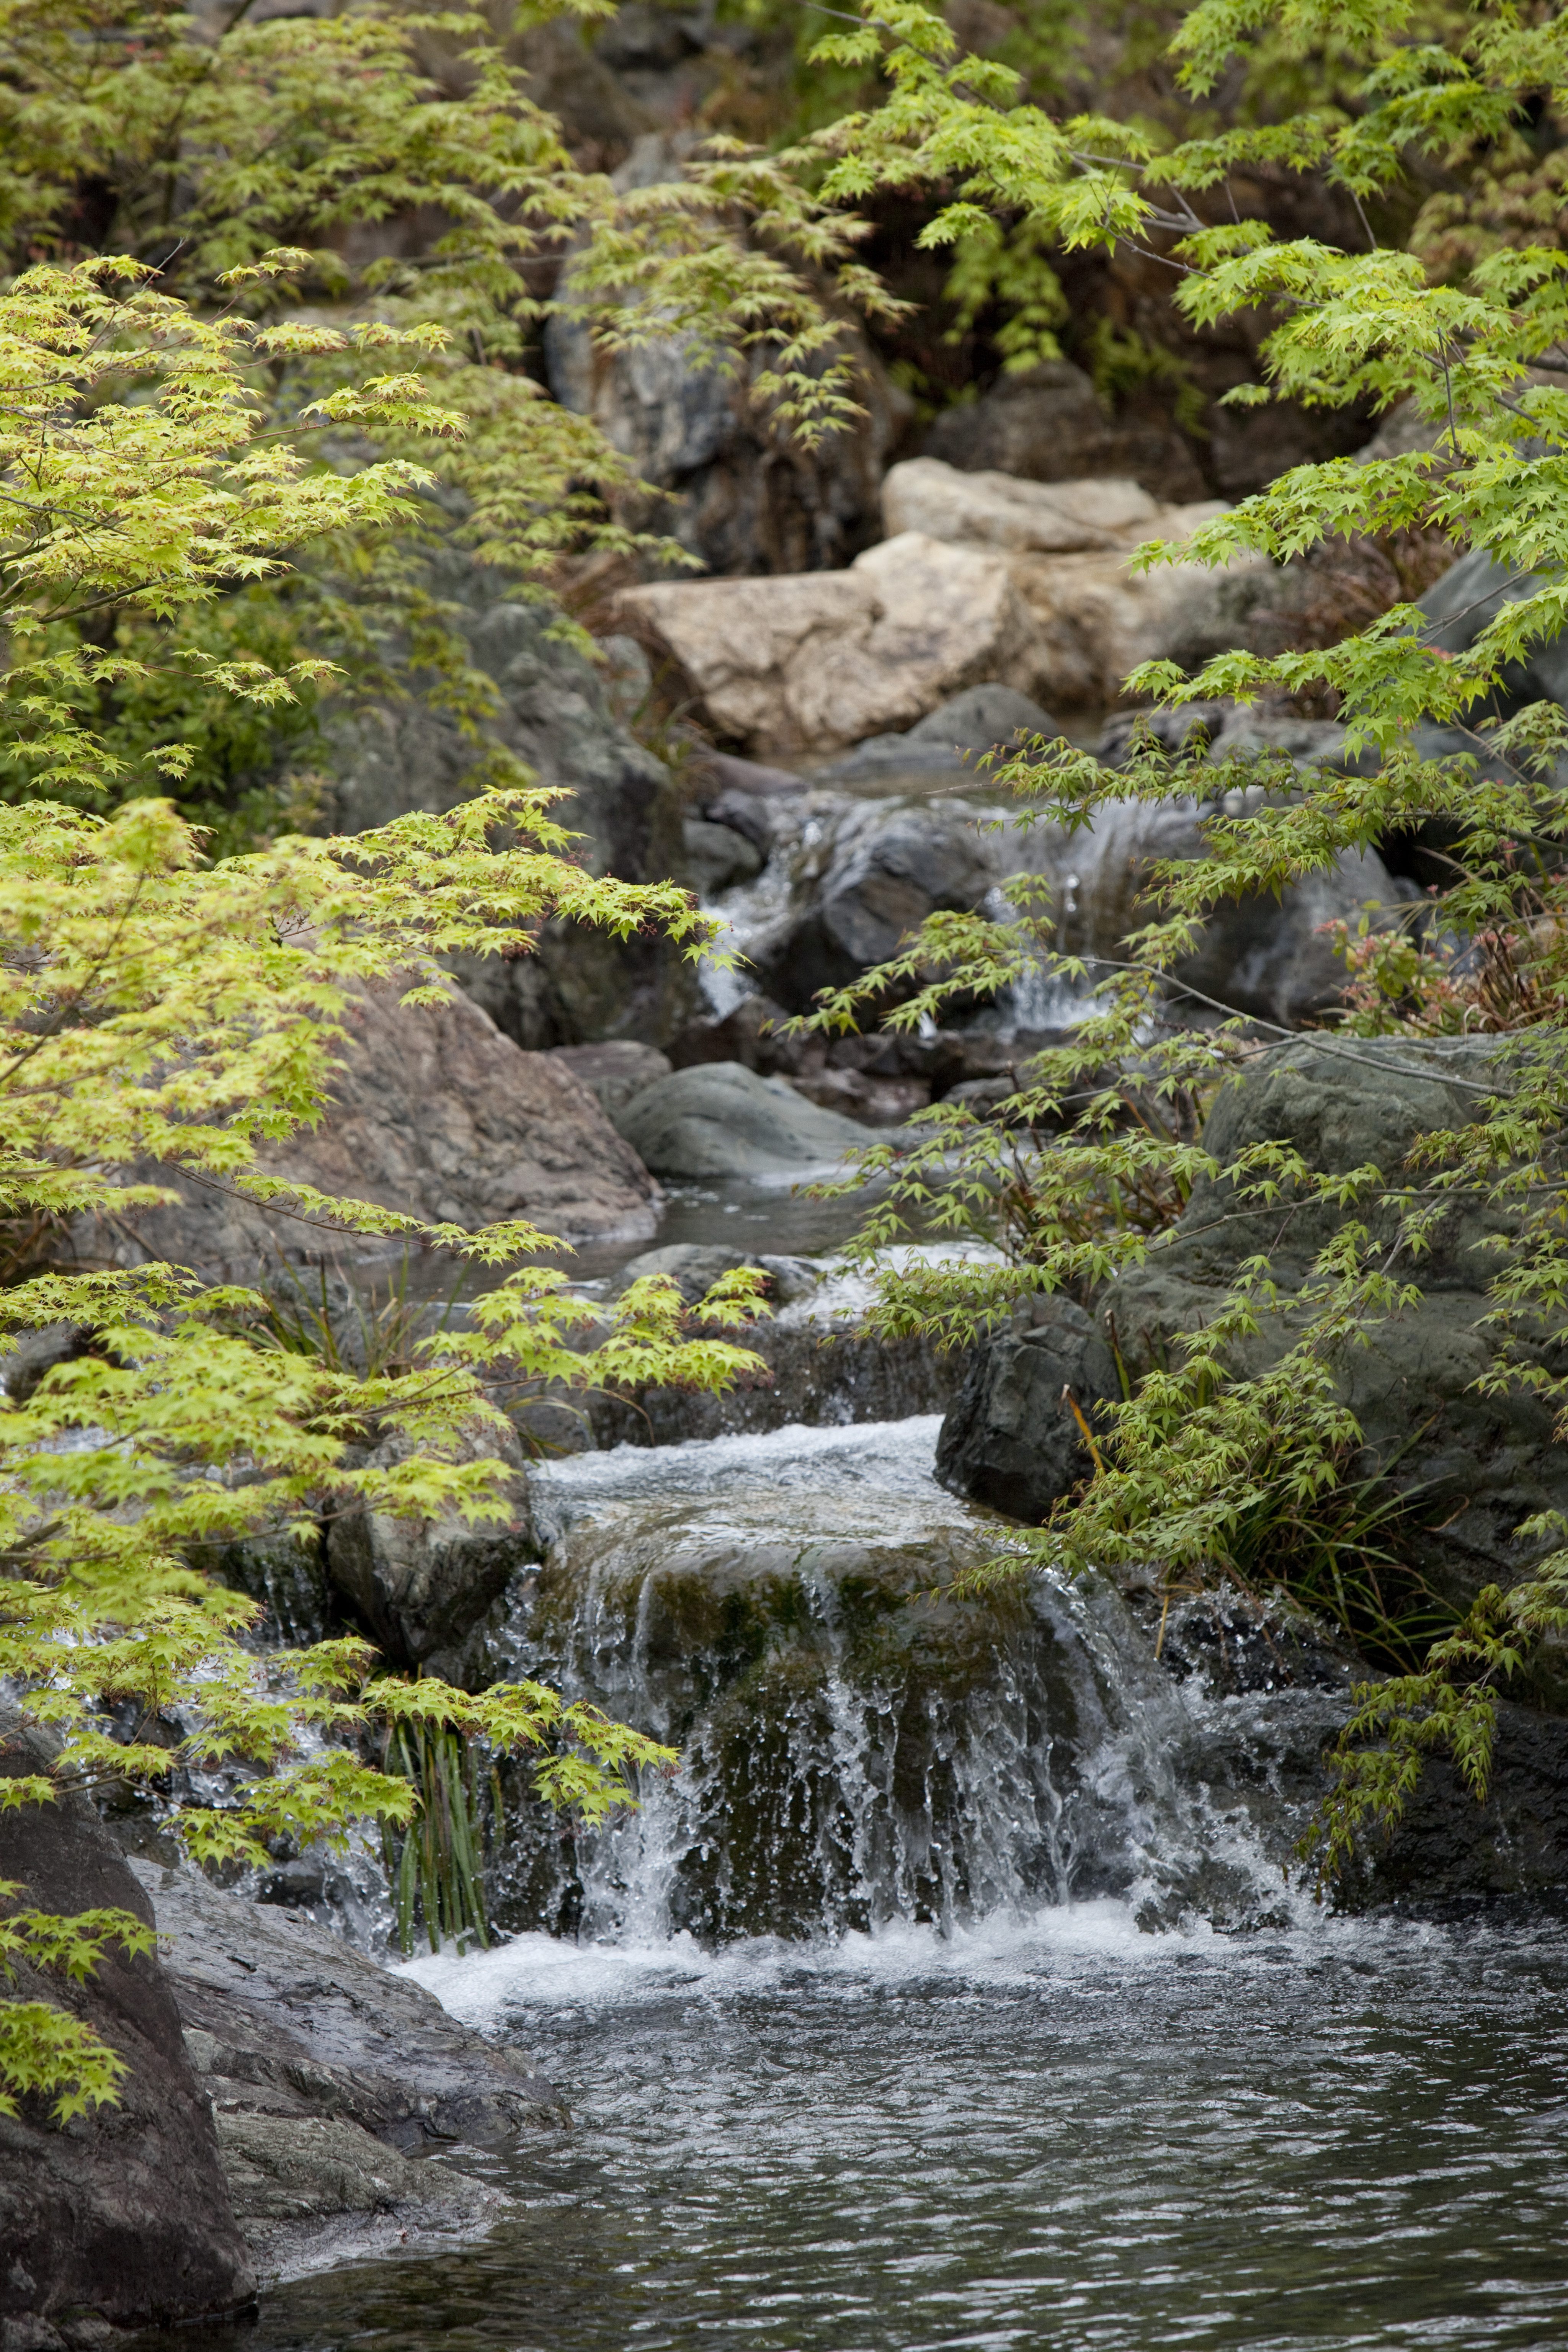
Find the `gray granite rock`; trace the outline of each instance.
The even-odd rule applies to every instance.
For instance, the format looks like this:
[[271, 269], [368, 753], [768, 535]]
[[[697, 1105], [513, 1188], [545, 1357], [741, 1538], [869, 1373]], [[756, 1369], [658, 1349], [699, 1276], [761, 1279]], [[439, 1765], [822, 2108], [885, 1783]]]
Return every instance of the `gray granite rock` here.
[[682, 1069], [646, 1088], [620, 1111], [616, 1124], [647, 1166], [668, 1176], [700, 1177], [753, 1174], [840, 1162], [848, 1150], [864, 1145], [867, 1136], [855, 1123], [805, 1101], [784, 1079], [763, 1079], [737, 1063], [707, 1063]]
[[891, 733], [870, 737], [814, 774], [813, 782], [820, 786], [868, 782], [906, 772], [976, 774], [978, 761], [990, 752], [1014, 751], [1019, 735], [1054, 737], [1058, 731], [1056, 721], [1033, 698], [1005, 685], [991, 684], [970, 688], [952, 697], [902, 734]]
[[952, 406], [938, 416], [925, 436], [924, 454], [967, 472], [995, 471], [1045, 483], [1093, 476], [1131, 477], [1154, 494], [1174, 503], [1203, 499], [1206, 488], [1191, 445], [1166, 415], [1108, 421], [1088, 373], [1065, 361], [1003, 375], [980, 399]]

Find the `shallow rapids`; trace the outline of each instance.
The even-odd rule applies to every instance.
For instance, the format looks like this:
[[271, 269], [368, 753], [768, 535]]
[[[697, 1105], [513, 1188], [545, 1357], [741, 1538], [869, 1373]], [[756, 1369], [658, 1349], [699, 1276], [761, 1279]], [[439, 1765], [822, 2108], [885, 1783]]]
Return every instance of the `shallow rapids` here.
[[[1568, 2240], [1568, 2169], [1563, 2163], [1568, 1954], [1556, 1927], [1463, 1930], [1332, 1922], [1247, 1938], [1138, 1932], [1124, 1906], [1102, 1903], [947, 1937], [911, 1928], [824, 1947], [570, 1948], [537, 1937], [468, 1960], [417, 1962], [416, 1971], [461, 2015], [526, 2044], [571, 2094], [576, 2129], [488, 2167], [523, 2199], [523, 2211], [480, 2245], [429, 2258], [366, 2265], [282, 2289], [242, 2337], [247, 2352], [922, 2352], [940, 2346], [1043, 2352], [1152, 2352], [1152, 2347], [1524, 2347], [1560, 2342]], [[185, 2332], [189, 2352], [235, 2339]]]

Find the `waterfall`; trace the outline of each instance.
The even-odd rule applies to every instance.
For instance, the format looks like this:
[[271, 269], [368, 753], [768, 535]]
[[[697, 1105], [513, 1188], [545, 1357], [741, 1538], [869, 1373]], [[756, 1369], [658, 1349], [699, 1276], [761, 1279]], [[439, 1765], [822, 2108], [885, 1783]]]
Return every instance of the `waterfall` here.
[[525, 1765], [508, 1769], [492, 1895], [497, 1925], [644, 1946], [686, 1933], [707, 1946], [747, 1937], [819, 1937], [925, 1922], [942, 1933], [992, 1914], [1120, 1897], [1151, 1926], [1193, 1912], [1238, 1923], [1279, 1909], [1281, 1859], [1332, 1709], [1324, 1692], [1215, 1695], [1198, 1675], [1173, 1676], [1124, 1597], [1104, 1583], [1067, 1589], [1041, 1576], [955, 1597], [952, 1585], [1016, 1540], [1006, 1524], [943, 1493], [931, 1473], [937, 1418], [584, 1454], [546, 1466], [535, 1478], [535, 1517], [550, 1539], [547, 1559], [513, 1586], [497, 1664], [549, 1682], [679, 1748], [679, 1769], [643, 1789], [641, 1808], [595, 1832], [557, 1822], [531, 1796]]

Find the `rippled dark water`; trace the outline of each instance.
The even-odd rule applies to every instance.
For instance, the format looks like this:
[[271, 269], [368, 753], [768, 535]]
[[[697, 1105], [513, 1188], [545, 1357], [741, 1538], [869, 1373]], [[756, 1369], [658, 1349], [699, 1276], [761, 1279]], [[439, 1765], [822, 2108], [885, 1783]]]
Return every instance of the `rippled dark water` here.
[[915, 1935], [817, 1957], [752, 1948], [712, 1962], [678, 1952], [580, 1953], [531, 1937], [488, 1959], [421, 1969], [458, 2010], [533, 2047], [574, 2101], [577, 2131], [510, 2163], [526, 2212], [481, 2245], [433, 2258], [353, 2268], [276, 2292], [251, 2327], [219, 2339], [258, 2352], [451, 2347], [480, 2352], [607, 2352], [734, 2346], [767, 2352], [913, 2352], [922, 2347], [1043, 2347], [1538, 2346], [1568, 2342], [1568, 1949], [1561, 1927], [1335, 1926], [1233, 1941], [1141, 1937], [1109, 1906], [942, 1946]]

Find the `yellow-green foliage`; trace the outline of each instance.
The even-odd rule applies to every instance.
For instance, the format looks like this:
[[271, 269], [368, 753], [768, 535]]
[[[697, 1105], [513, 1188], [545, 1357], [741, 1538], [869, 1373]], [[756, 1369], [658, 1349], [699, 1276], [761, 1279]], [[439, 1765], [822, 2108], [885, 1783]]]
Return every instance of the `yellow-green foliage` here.
[[[363, 374], [307, 408], [289, 435], [261, 431], [247, 370], [275, 336], [346, 359], [403, 341], [385, 329], [273, 328], [198, 316], [121, 262], [31, 270], [0, 298], [0, 446], [8, 517], [1, 553], [12, 656], [5, 701], [14, 758], [28, 762], [37, 795], [0, 810], [0, 1219], [52, 1230], [170, 1196], [171, 1177], [267, 1201], [329, 1231], [410, 1234], [500, 1266], [549, 1240], [521, 1221], [471, 1234], [278, 1183], [258, 1166], [258, 1148], [320, 1115], [353, 987], [394, 986], [406, 1003], [433, 1001], [452, 951], [525, 951], [542, 919], [561, 916], [625, 933], [653, 925], [696, 954], [710, 932], [683, 891], [587, 877], [542, 794], [518, 781], [438, 818], [417, 815], [355, 839], [303, 840], [214, 862], [164, 799], [134, 798], [107, 819], [53, 800], [108, 757], [91, 725], [95, 690], [122, 656], [47, 643], [48, 628], [98, 604], [173, 616], [214, 599], [228, 582], [278, 574], [289, 551], [322, 532], [395, 524], [422, 478], [408, 458], [374, 459], [370, 434], [456, 435], [462, 425], [412, 373]], [[713, 1388], [756, 1360], [716, 1333], [745, 1312], [755, 1284], [735, 1277], [690, 1320], [669, 1284], [636, 1285], [590, 1349], [573, 1344], [590, 1312], [552, 1270], [513, 1272], [484, 1297], [470, 1331], [433, 1337], [413, 1368], [359, 1379], [337, 1362], [278, 1348], [262, 1297], [162, 1265], [135, 1271], [45, 1271], [0, 1291], [0, 1325], [19, 1332], [65, 1321], [91, 1334], [90, 1350], [0, 1407], [0, 1673], [59, 1745], [52, 1768], [0, 1781], [0, 1804], [31, 1806], [107, 1780], [163, 1782], [174, 1767], [239, 1767], [234, 1800], [180, 1814], [174, 1826], [198, 1859], [259, 1862], [275, 1835], [340, 1837], [355, 1818], [408, 1822], [414, 1790], [363, 1764], [356, 1742], [369, 1723], [442, 1725], [505, 1750], [539, 1747], [542, 1794], [595, 1818], [629, 1796], [636, 1769], [671, 1760], [657, 1745], [529, 1683], [478, 1694], [373, 1676], [371, 1646], [353, 1639], [261, 1660], [241, 1640], [255, 1609], [189, 1566], [199, 1546], [290, 1529], [353, 1501], [407, 1516], [507, 1519], [506, 1471], [484, 1443], [510, 1427], [493, 1394], [507, 1382], [673, 1380]], [[61, 2116], [113, 2095], [118, 2061], [46, 2001], [0, 2003], [0, 2091], [53, 2095]], [[0, 1956], [81, 1974], [105, 1938], [142, 1933], [105, 1916], [60, 1924], [24, 1911], [0, 1923]], [[203, 675], [239, 698], [287, 700], [300, 676], [206, 661]], [[357, 470], [311, 461], [311, 435], [351, 426], [367, 446]], [[363, 1467], [365, 1441], [400, 1440], [385, 1469]]]

